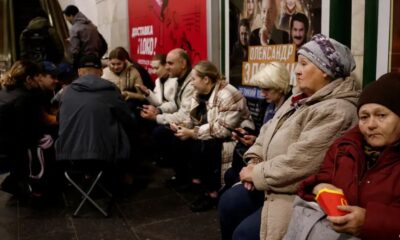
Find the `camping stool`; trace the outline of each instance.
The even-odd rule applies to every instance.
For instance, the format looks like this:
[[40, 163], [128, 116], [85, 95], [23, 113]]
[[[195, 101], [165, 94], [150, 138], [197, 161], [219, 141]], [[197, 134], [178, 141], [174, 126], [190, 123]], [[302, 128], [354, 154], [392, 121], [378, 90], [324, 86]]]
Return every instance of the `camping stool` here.
[[93, 179], [85, 177], [88, 175], [84, 175], [86, 181], [87, 180], [92, 180], [92, 182], [88, 182], [90, 186], [87, 191], [84, 191], [82, 187], [78, 185], [78, 183], [71, 178], [71, 171], [65, 170], [64, 174], [67, 180], [81, 193], [83, 198], [73, 214], [75, 218], [78, 214], [80, 210], [86, 201], [87, 200], [95, 207], [106, 217], [110, 216], [109, 215], [108, 211], [104, 209], [97, 203], [94, 200], [90, 195], [90, 194], [95, 187], [96, 186], [97, 186], [104, 191], [103, 192], [111, 199], [109, 206], [112, 204], [113, 197], [111, 193], [105, 188], [101, 185], [100, 180], [103, 174], [103, 170], [96, 171], [93, 177]]

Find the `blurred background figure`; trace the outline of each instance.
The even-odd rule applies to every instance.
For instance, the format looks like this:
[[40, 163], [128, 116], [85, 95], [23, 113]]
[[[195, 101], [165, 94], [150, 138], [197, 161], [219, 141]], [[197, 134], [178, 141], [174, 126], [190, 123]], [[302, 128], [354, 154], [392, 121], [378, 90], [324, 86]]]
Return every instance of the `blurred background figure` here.
[[296, 45], [296, 51], [304, 44], [308, 41], [308, 37], [309, 21], [307, 17], [307, 16], [302, 13], [296, 13], [295, 15], [294, 13], [290, 21], [290, 39], [289, 43], [292, 43]]
[[283, 30], [289, 32], [289, 24], [291, 20], [291, 19], [295, 13], [303, 12], [303, 9], [301, 4], [299, 0], [281, 0], [281, 9], [279, 19], [279, 23], [278, 27]]
[[248, 19], [240, 19], [238, 27], [238, 33], [239, 37], [238, 41], [234, 44], [230, 58], [230, 80], [232, 84], [236, 86], [241, 84], [242, 74], [242, 65], [243, 61], [248, 61], [248, 50], [250, 34], [251, 33]]
[[74, 5], [68, 5], [63, 12], [67, 21], [72, 25], [70, 29], [69, 45], [69, 54], [72, 56], [74, 68], [77, 69], [77, 65], [80, 58], [86, 55], [94, 55], [100, 58], [106, 53], [108, 47], [106, 42], [102, 35], [98, 31], [97, 27]]
[[54, 28], [50, 23], [48, 19], [47, 13], [42, 9], [37, 9], [34, 18], [30, 21], [28, 25], [22, 32], [19, 39], [20, 45], [21, 59], [30, 60], [39, 63], [45, 61], [51, 62], [55, 64], [59, 64], [63, 60], [64, 56], [64, 48], [61, 40], [56, 32]]
[[278, 15], [278, 11], [275, 0], [261, 0], [261, 12], [262, 26], [252, 31], [250, 38], [250, 46], [264, 45], [263, 46], [271, 44], [285, 44], [289, 42], [289, 34], [285, 31], [278, 29], [275, 24]]
[[240, 15], [240, 19], [248, 19], [250, 27], [251, 32], [252, 31], [256, 29], [261, 27], [262, 25], [261, 17], [259, 7], [258, 0], [243, 0], [243, 9]]

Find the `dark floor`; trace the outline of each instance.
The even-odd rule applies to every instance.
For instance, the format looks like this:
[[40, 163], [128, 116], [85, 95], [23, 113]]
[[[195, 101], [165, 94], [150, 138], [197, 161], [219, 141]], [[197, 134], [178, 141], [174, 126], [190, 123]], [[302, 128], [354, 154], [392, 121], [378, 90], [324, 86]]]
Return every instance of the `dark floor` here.
[[[36, 200], [19, 200], [4, 192], [0, 191], [0, 240], [45, 240], [49, 239], [66, 240], [84, 240], [95, 239], [108, 240], [180, 240], [209, 240], [220, 239], [217, 213], [216, 209], [201, 213], [192, 213], [188, 206], [194, 197], [193, 193], [179, 193], [165, 186], [164, 180], [172, 175], [171, 170], [159, 168], [149, 163], [140, 167], [135, 175], [135, 191], [128, 196], [118, 200], [111, 211], [111, 216], [106, 218], [89, 203], [85, 203], [78, 218], [72, 216], [73, 211], [79, 202], [79, 195], [71, 186], [66, 189], [64, 194], [60, 194], [58, 198], [46, 201]], [[0, 175], [1, 182], [5, 175]]]

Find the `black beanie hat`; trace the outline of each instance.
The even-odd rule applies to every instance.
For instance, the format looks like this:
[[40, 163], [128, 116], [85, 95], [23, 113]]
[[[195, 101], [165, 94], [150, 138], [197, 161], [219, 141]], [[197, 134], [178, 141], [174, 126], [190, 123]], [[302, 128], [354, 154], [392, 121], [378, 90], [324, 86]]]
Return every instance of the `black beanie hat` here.
[[392, 73], [387, 73], [383, 75], [376, 81], [366, 86], [362, 92], [357, 105], [357, 110], [359, 110], [362, 105], [370, 103], [374, 103], [382, 105], [386, 107], [396, 114], [400, 117], [400, 73], [390, 72]]

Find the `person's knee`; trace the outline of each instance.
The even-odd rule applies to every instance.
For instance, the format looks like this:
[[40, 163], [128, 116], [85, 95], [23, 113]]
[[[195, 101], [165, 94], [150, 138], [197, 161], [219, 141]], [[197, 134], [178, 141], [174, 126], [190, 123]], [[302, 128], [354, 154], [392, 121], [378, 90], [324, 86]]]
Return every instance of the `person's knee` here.
[[248, 229], [245, 228], [240, 226], [239, 224], [239, 228], [238, 226], [233, 233], [232, 238], [232, 240], [255, 240], [251, 234], [249, 234]]
[[247, 239], [255, 240], [259, 240], [260, 233], [261, 217], [262, 208], [261, 208], [243, 220], [236, 228], [233, 233], [232, 238], [234, 240], [249, 240]]
[[218, 208], [221, 218], [228, 216], [231, 214], [233, 214], [239, 210], [241, 206], [241, 190], [238, 185], [237, 187], [229, 188], [226, 192], [224, 192], [220, 198]]

